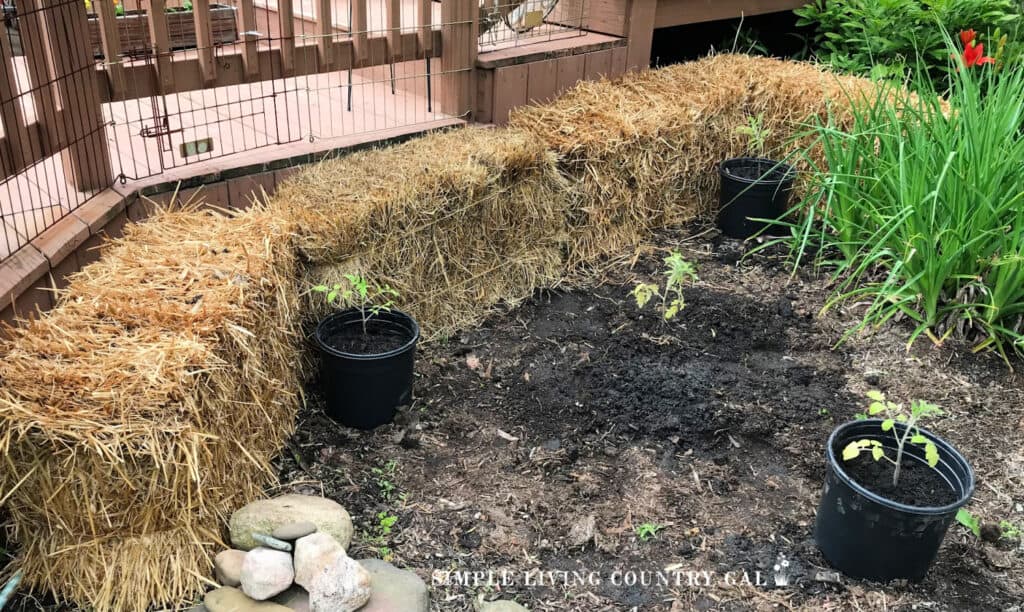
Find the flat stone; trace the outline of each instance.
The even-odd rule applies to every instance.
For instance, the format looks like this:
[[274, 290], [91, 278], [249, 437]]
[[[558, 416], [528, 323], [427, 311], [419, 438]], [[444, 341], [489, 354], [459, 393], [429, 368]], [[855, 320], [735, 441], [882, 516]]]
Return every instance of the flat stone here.
[[290, 543], [269, 535], [260, 533], [253, 533], [252, 538], [262, 546], [273, 549], [285, 552], [292, 552], [292, 546]]
[[286, 541], [293, 541], [316, 532], [317, 528], [316, 524], [309, 521], [298, 521], [283, 525], [275, 529], [271, 535], [275, 538]]
[[309, 591], [311, 612], [354, 612], [366, 604], [371, 595], [371, 575], [358, 562], [348, 557], [346, 553], [339, 551], [333, 557], [328, 565], [317, 575], [313, 578]]
[[310, 612], [310, 601], [308, 592], [301, 587], [294, 585], [284, 592], [274, 597], [273, 601], [286, 607], [294, 612]]
[[331, 535], [346, 551], [352, 537], [353, 529], [351, 518], [346, 510], [335, 501], [321, 497], [293, 494], [290, 494], [271, 499], [254, 501], [235, 512], [230, 519], [230, 539], [234, 547], [243, 550], [250, 550], [259, 544], [251, 537], [253, 533], [271, 534], [278, 528], [292, 523], [305, 522], [313, 523], [318, 531]]
[[371, 574], [371, 595], [368, 601], [358, 612], [427, 612], [429, 608], [429, 595], [426, 583], [417, 575], [410, 571], [398, 569], [391, 564], [378, 559], [362, 559], [357, 562]]
[[214, 571], [217, 582], [223, 586], [232, 587], [236, 587], [240, 585], [241, 581], [241, 571], [242, 565], [246, 552], [234, 549], [230, 549], [221, 552], [216, 555], [214, 561]]
[[295, 544], [294, 563], [295, 575], [294, 582], [310, 591], [314, 578], [318, 575], [331, 563], [336, 555], [344, 554], [344, 550], [335, 538], [324, 532], [317, 532], [296, 540]]
[[487, 602], [481, 602], [478, 607], [478, 612], [529, 612], [529, 610], [523, 606], [515, 602], [507, 600], [497, 600], [499, 601]]
[[240, 578], [242, 591], [248, 596], [256, 600], [266, 600], [286, 590], [292, 583], [294, 579], [294, 572], [291, 555], [286, 552], [260, 547], [247, 552], [243, 561]]
[[237, 588], [231, 587], [221, 587], [206, 594], [203, 602], [208, 612], [291, 612], [289, 608], [276, 603], [264, 601], [256, 601], [250, 598]]

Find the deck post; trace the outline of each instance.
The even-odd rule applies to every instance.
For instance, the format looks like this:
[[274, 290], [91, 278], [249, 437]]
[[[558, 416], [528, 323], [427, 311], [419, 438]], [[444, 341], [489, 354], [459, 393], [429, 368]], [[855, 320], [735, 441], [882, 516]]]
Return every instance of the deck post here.
[[441, 53], [440, 64], [441, 70], [438, 76], [437, 99], [440, 112], [459, 118], [470, 119], [474, 110], [475, 68], [478, 51], [479, 8], [477, 0], [443, 0], [441, 7]]
[[658, 0], [630, 0], [628, 8], [627, 31], [628, 46], [627, 55], [627, 70], [640, 70], [649, 68]]
[[[109, 187], [114, 182], [93, 57], [87, 38], [87, 17], [84, 3], [55, 2], [44, 0], [38, 4], [47, 15], [45, 22], [46, 39], [51, 59], [50, 71], [61, 103], [63, 119], [55, 126], [67, 181], [79, 191], [99, 190]], [[57, 116], [39, 118], [49, 123], [57, 123]]]

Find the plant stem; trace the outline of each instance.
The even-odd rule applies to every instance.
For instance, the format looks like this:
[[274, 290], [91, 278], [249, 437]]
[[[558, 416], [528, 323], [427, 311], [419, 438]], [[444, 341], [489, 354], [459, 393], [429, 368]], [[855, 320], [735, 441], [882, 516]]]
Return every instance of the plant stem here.
[[[897, 452], [893, 480], [893, 486], [897, 487], [901, 470], [902, 458], [906, 441], [912, 430], [915, 419], [911, 417], [906, 424], [905, 430], [902, 436], [896, 436], [897, 442]], [[895, 432], [896, 423], [894, 423], [893, 427]]]

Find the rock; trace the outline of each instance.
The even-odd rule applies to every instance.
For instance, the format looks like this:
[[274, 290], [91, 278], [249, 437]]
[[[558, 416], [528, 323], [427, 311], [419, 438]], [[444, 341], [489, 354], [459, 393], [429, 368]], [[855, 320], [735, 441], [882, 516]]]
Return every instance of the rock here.
[[478, 605], [478, 612], [529, 612], [527, 608], [515, 602], [507, 600], [497, 600], [499, 601], [487, 602], [480, 602]]
[[186, 612], [209, 612], [208, 608], [202, 603], [194, 606], [188, 609]]
[[399, 569], [388, 563], [378, 559], [364, 559], [357, 562], [371, 574], [371, 597], [359, 612], [427, 612], [429, 608], [429, 596], [427, 586], [423, 580], [413, 572]]
[[595, 515], [589, 515], [574, 523], [570, 529], [567, 540], [570, 547], [583, 547], [593, 539], [596, 523]]
[[229, 549], [221, 552], [216, 555], [214, 561], [214, 571], [217, 582], [223, 586], [236, 587], [240, 585], [242, 563], [247, 552], [233, 549]]
[[285, 552], [292, 552], [292, 545], [288, 542], [279, 539], [275, 537], [260, 533], [253, 533], [252, 538], [261, 546]]
[[243, 550], [250, 550], [258, 545], [252, 537], [253, 533], [273, 533], [277, 528], [293, 523], [306, 521], [314, 524], [319, 532], [323, 532], [333, 536], [342, 547], [347, 549], [353, 535], [353, 525], [348, 512], [338, 503], [322, 497], [290, 494], [271, 499], [255, 501], [236, 511], [230, 519], [230, 538], [234, 547]]
[[315, 576], [322, 572], [332, 561], [337, 554], [344, 554], [344, 550], [335, 538], [323, 532], [317, 532], [299, 539], [295, 543], [294, 561], [295, 583], [309, 590]]
[[341, 550], [333, 556], [330, 562], [320, 573], [313, 577], [311, 585], [308, 589], [311, 612], [353, 612], [361, 608], [371, 597], [371, 574]]
[[292, 583], [294, 579], [294, 572], [291, 555], [286, 552], [260, 547], [247, 552], [243, 561], [240, 579], [242, 591], [250, 597], [256, 600], [266, 600], [286, 590]]
[[275, 529], [271, 535], [275, 538], [285, 541], [293, 541], [316, 532], [317, 528], [316, 524], [309, 521], [298, 521], [283, 525]]
[[309, 595], [307, 591], [301, 587], [297, 586], [293, 586], [282, 593], [274, 597], [273, 601], [286, 607], [294, 612], [310, 612], [310, 606]]
[[209, 612], [291, 612], [288, 608], [273, 602], [255, 601], [236, 588], [232, 587], [222, 587], [207, 593], [204, 599], [204, 604]]

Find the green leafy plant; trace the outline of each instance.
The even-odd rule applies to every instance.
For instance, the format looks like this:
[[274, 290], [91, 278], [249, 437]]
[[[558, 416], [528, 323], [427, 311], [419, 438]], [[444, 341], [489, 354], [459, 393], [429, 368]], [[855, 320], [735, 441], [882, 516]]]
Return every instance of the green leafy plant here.
[[961, 507], [956, 514], [956, 519], [960, 524], [968, 529], [977, 537], [981, 536], [981, 521], [969, 511]]
[[655, 283], [638, 283], [631, 292], [636, 301], [637, 307], [643, 309], [652, 298], [657, 297], [661, 298], [662, 315], [665, 320], [672, 320], [685, 306], [683, 287], [686, 282], [699, 280], [694, 266], [683, 258], [679, 251], [673, 251], [664, 260], [666, 267], [664, 274], [666, 278], [664, 291]]
[[962, 69], [954, 73], [947, 104], [936, 96], [916, 95], [896, 84], [881, 84], [870, 98], [851, 99], [850, 116], [831, 117], [803, 135], [812, 141], [804, 156], [813, 169], [807, 198], [791, 211], [802, 220], [792, 226], [791, 251], [797, 263], [812, 250], [819, 265], [833, 268], [836, 290], [824, 310], [845, 302], [866, 303], [862, 320], [842, 337], [901, 318], [915, 323], [907, 344], [924, 335], [939, 345], [952, 336], [974, 343], [977, 350], [996, 349], [1003, 356], [1024, 349], [1024, 177], [1024, 116], [1020, 103], [1024, 96], [1024, 64], [1009, 65], [997, 73], [991, 65], [968, 68], [960, 58], [961, 48], [948, 38], [947, 57], [955, 54]]
[[1009, 61], [1016, 61], [1020, 56], [1021, 45], [1017, 42], [1022, 25], [1021, 3], [1017, 0], [842, 0], [815, 0], [793, 12], [799, 17], [797, 25], [808, 28], [811, 46], [820, 60], [839, 70], [879, 78], [903, 79], [920, 65], [934, 80], [918, 84], [944, 88], [945, 76], [951, 73], [946, 37], [964, 30], [974, 29], [983, 34], [995, 47], [1006, 33], [1008, 39], [1002, 41]]
[[647, 541], [655, 537], [664, 527], [658, 524], [649, 522], [646, 522], [639, 525], [635, 528], [635, 532], [638, 538], [642, 541]]
[[377, 550], [381, 558], [386, 561], [390, 561], [393, 555], [389, 544], [389, 540], [392, 533], [399, 520], [397, 516], [385, 511], [381, 511], [376, 516], [377, 521], [372, 527], [372, 533], [364, 534], [366, 538]]
[[999, 524], [1001, 538], [1007, 540], [1015, 540], [1020, 539], [1022, 532], [1019, 526], [1008, 520], [1001, 520]]
[[399, 297], [399, 293], [388, 285], [380, 285], [372, 282], [359, 274], [344, 274], [346, 284], [338, 283], [330, 285], [321, 284], [313, 287], [313, 291], [324, 294], [329, 305], [337, 307], [352, 305], [360, 311], [364, 335], [367, 330], [367, 321], [381, 312], [390, 311], [394, 304], [394, 298]]
[[[904, 452], [907, 443], [923, 447], [925, 452], [925, 458], [929, 466], [935, 467], [939, 460], [939, 453], [934, 443], [921, 433], [917, 425], [921, 419], [943, 414], [939, 406], [920, 400], [912, 401], [908, 410], [902, 405], [888, 401], [882, 392], [870, 391], [867, 396], [872, 400], [865, 414], [858, 415], [858, 418], [882, 417], [881, 430], [892, 434], [896, 444], [895, 458], [889, 458], [882, 442], [875, 439], [861, 439], [852, 441], [845, 446], [842, 452], [843, 461], [850, 461], [860, 456], [862, 452], [870, 452], [875, 462], [884, 459], [894, 465], [893, 486], [898, 486]], [[896, 422], [904, 425], [902, 434], [896, 426]]]
[[389, 460], [383, 466], [371, 468], [371, 472], [375, 475], [376, 483], [382, 498], [386, 501], [390, 501], [395, 493], [397, 487], [393, 481], [397, 471], [397, 462], [394, 460]]
[[739, 135], [746, 137], [748, 141], [748, 145], [747, 149], [749, 153], [757, 157], [766, 157], [767, 140], [772, 136], [772, 131], [764, 126], [764, 117], [762, 113], [758, 115], [748, 117], [748, 124], [735, 127], [735, 132]]

